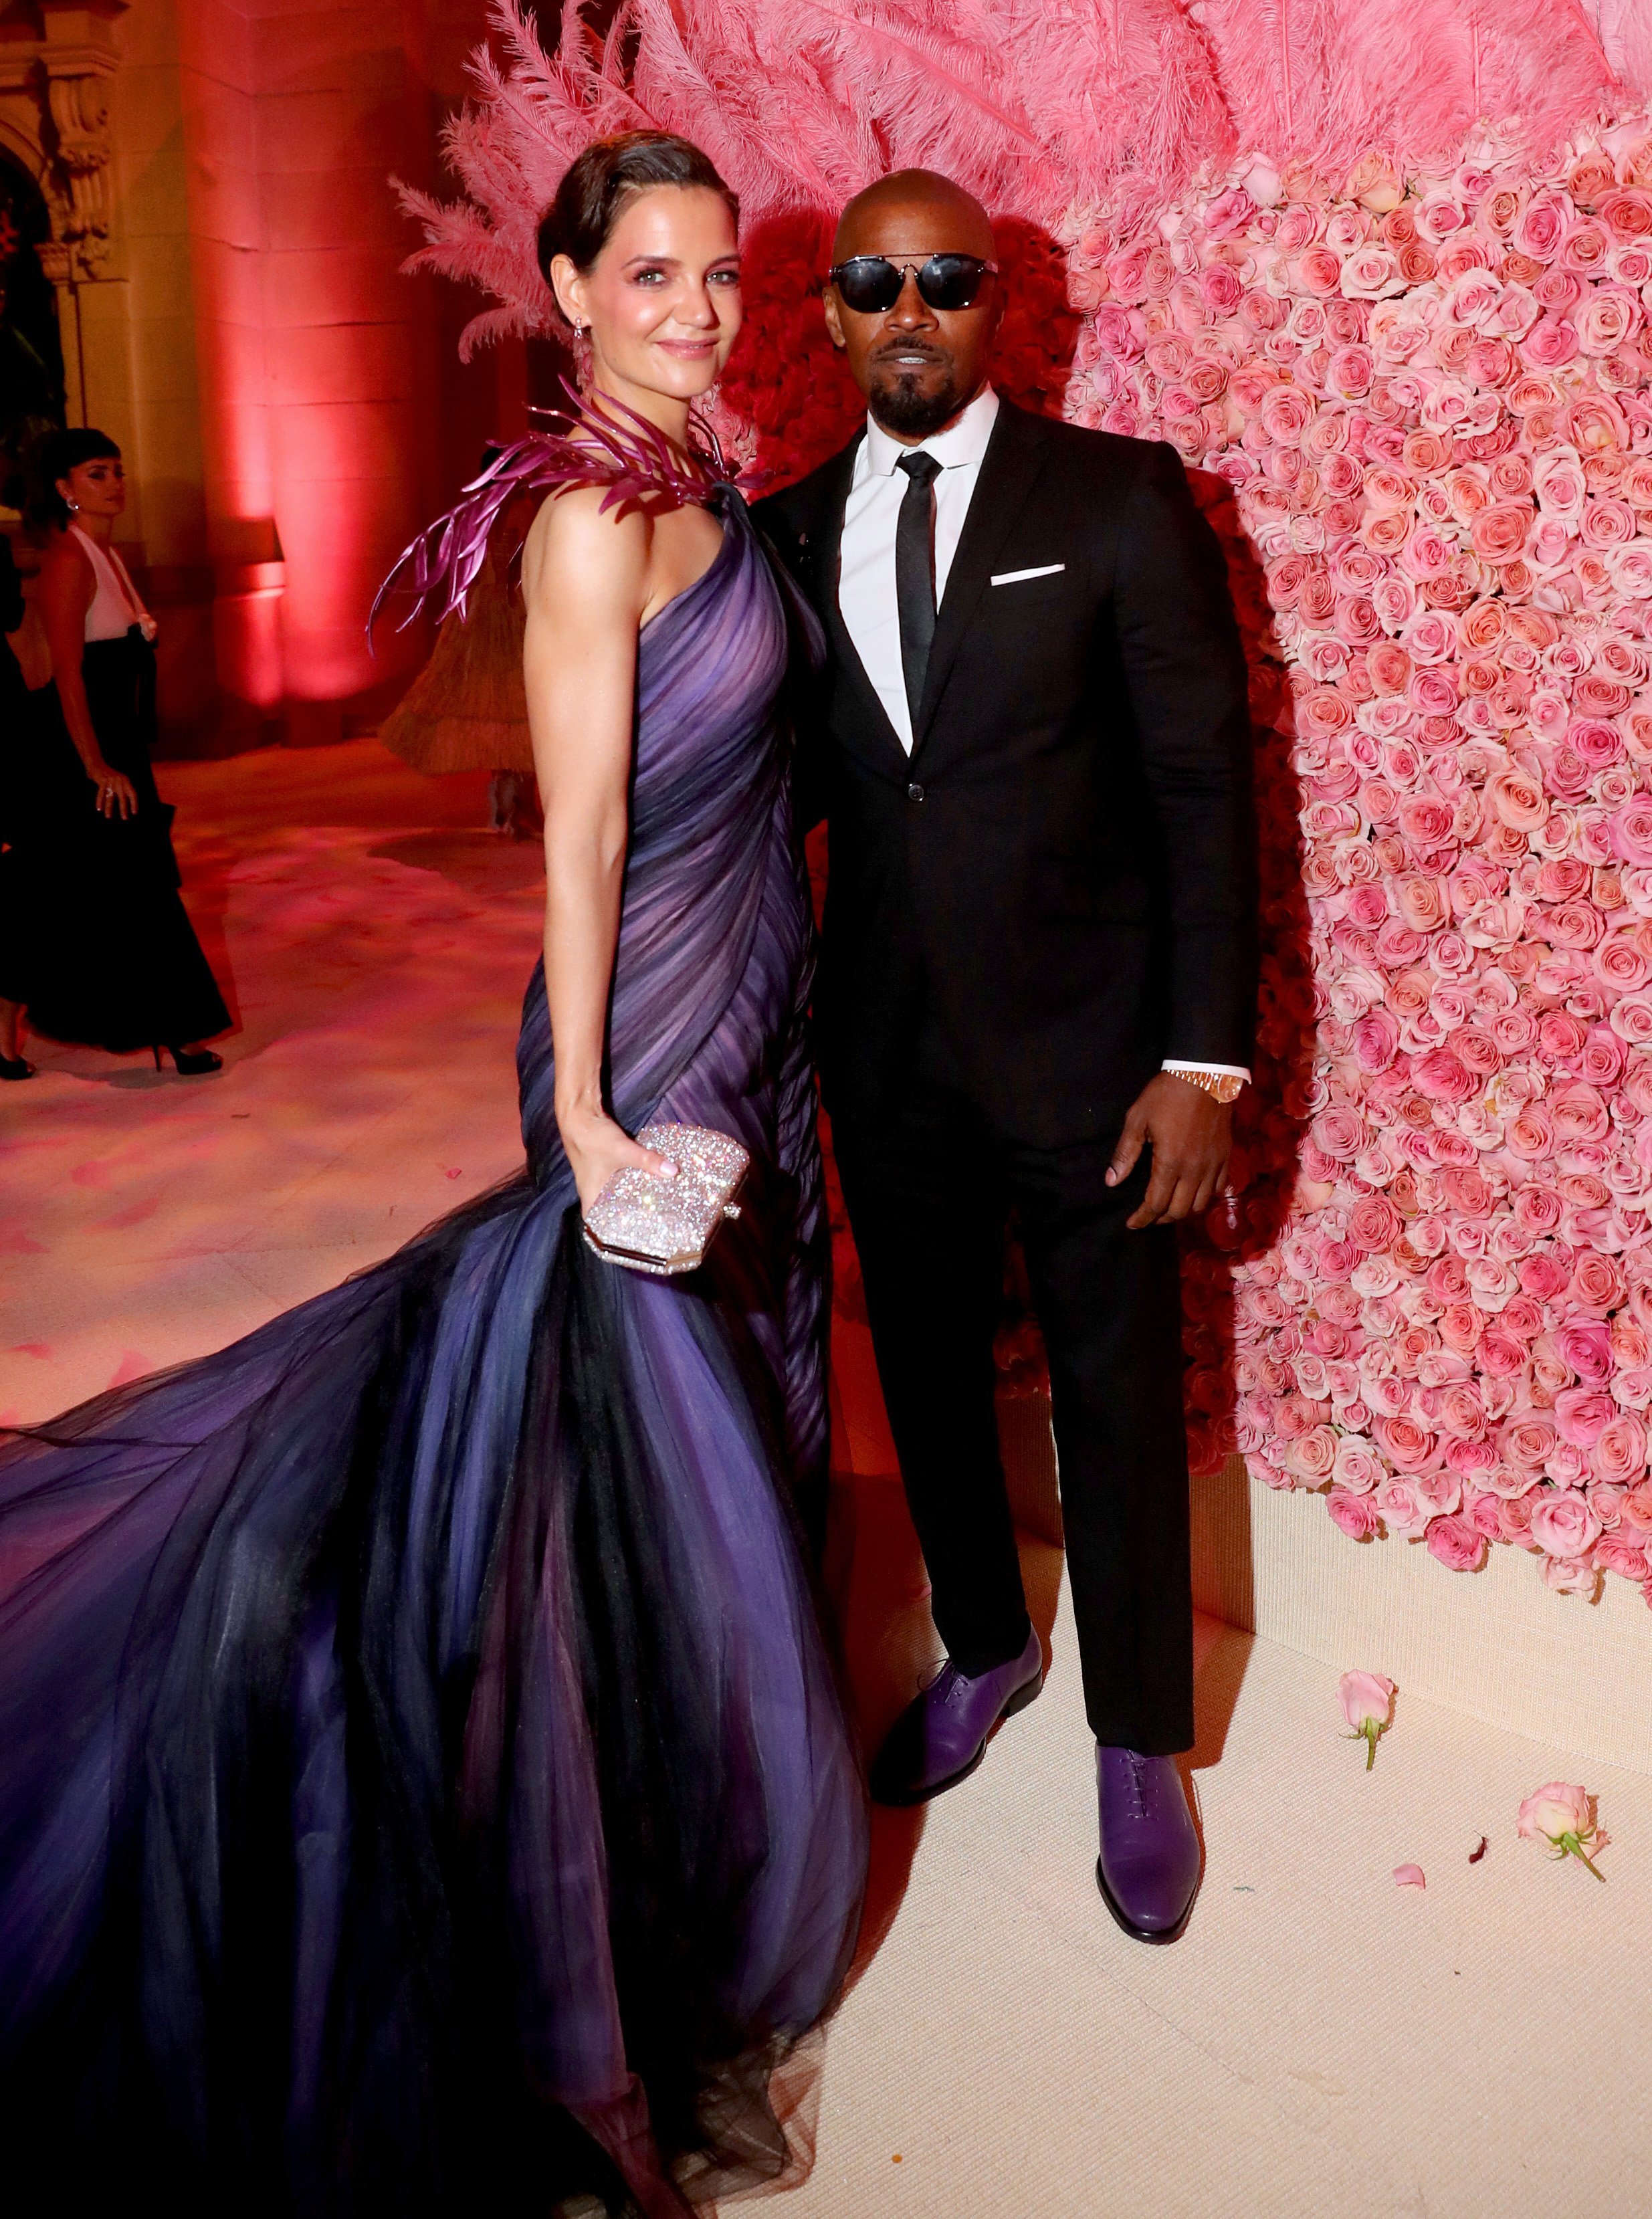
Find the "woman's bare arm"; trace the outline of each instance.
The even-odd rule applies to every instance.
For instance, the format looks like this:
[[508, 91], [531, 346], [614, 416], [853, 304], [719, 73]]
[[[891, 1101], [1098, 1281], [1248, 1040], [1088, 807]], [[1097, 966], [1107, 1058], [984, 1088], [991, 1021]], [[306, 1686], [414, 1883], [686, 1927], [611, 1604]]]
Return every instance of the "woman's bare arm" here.
[[130, 780], [107, 764], [91, 720], [82, 674], [85, 617], [96, 588], [90, 564], [78, 547], [66, 535], [49, 550], [42, 563], [37, 590], [40, 616], [52, 660], [53, 673], [66, 727], [88, 775], [97, 786], [96, 806], [107, 816], [118, 812], [123, 818], [136, 813], [139, 800]]
[[545, 502], [529, 535], [522, 564], [526, 615], [525, 673], [531, 730], [546, 828], [545, 978], [556, 1065], [556, 1113], [583, 1207], [588, 1209], [614, 1170], [631, 1164], [670, 1175], [669, 1160], [638, 1147], [607, 1114], [601, 1077], [628, 838], [637, 637], [649, 601], [652, 525], [641, 513], [601, 515], [598, 492], [576, 488]]

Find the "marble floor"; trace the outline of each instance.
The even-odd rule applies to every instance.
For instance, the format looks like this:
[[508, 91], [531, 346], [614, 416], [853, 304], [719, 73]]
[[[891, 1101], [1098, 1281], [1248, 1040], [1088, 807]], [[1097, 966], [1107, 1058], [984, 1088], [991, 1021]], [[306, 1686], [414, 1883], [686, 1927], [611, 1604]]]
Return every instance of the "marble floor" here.
[[[825, 2040], [811, 2100], [814, 2170], [777, 2208], [800, 2219], [1636, 2219], [1651, 2206], [1652, 1782], [1401, 1694], [1374, 1772], [1339, 1732], [1334, 1668], [1217, 1624], [1201, 1622], [1200, 1741], [1190, 1762], [1208, 1859], [1196, 1918], [1175, 1949], [1146, 1950], [1116, 1931], [1096, 1897], [1090, 1766], [1058, 1551], [1028, 1538], [1025, 1569], [1052, 1662], [1045, 1697], [1005, 1730], [976, 1779], [920, 1814], [879, 1813], [873, 1891], [856, 1979]], [[370, 741], [164, 768], [193, 912], [238, 1015], [221, 1077], [189, 1081], [90, 1052], [33, 1044], [40, 1077], [0, 1091], [0, 1420], [27, 1423], [117, 1381], [216, 1346], [367, 1262], [517, 1165], [513, 1032], [538, 936], [538, 855], [487, 833], [482, 781], [417, 780]], [[849, 1308], [835, 1321], [834, 1584], [868, 1740], [891, 1718], [934, 1642], [865, 1338]], [[1584, 1781], [1612, 1837], [1598, 1881], [1514, 1837], [1520, 1797], [1554, 1777]], [[1394, 1866], [1421, 1865], [1425, 1892], [1395, 1887]]]

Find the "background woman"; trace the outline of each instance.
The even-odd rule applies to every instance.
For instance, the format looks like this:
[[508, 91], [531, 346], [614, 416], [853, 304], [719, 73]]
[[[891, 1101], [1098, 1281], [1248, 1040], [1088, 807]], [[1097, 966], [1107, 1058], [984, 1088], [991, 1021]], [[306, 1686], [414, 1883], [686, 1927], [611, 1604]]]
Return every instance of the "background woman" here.
[[220, 1069], [222, 1059], [197, 1043], [229, 1027], [230, 1016], [183, 906], [170, 830], [172, 810], [159, 799], [150, 761], [155, 726], [154, 625], [110, 539], [126, 503], [120, 449], [101, 431], [73, 428], [50, 435], [39, 451], [31, 521], [51, 534], [37, 586], [38, 605], [52, 658], [53, 687], [40, 705], [38, 744], [44, 749], [33, 817], [21, 838], [29, 904], [28, 1018], [34, 1031], [118, 1052], [167, 1049], [179, 1073], [194, 1075]]
[[22, 1055], [22, 1016], [29, 989], [26, 974], [27, 905], [21, 879], [22, 857], [17, 843], [24, 828], [27, 768], [34, 755], [32, 710], [22, 673], [8, 637], [22, 626], [26, 606], [9, 538], [0, 533], [0, 1082], [32, 1077], [34, 1068]]

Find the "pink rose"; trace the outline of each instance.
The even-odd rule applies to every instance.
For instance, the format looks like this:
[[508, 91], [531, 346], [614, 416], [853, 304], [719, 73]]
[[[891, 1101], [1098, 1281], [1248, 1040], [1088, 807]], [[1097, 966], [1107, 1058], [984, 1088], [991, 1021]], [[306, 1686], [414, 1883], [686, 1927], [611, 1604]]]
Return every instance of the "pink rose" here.
[[1377, 1513], [1391, 1532], [1404, 1539], [1421, 1535], [1432, 1512], [1419, 1501], [1414, 1488], [1409, 1480], [1396, 1477], [1383, 1482], [1370, 1498]]
[[1224, 192], [1210, 203], [1205, 212], [1204, 228], [1210, 239], [1220, 240], [1232, 237], [1247, 229], [1258, 214], [1257, 206], [1251, 195], [1241, 187], [1235, 187]]
[[1338, 1438], [1329, 1426], [1321, 1425], [1312, 1427], [1291, 1443], [1285, 1459], [1286, 1468], [1311, 1488], [1320, 1486], [1331, 1476]]
[[1550, 189], [1534, 195], [1515, 227], [1512, 239], [1516, 251], [1525, 258], [1544, 263], [1552, 262], [1572, 219], [1571, 205], [1558, 193]]
[[1596, 1089], [1581, 1081], [1561, 1087], [1550, 1097], [1549, 1107], [1557, 1139], [1563, 1146], [1600, 1140], [1611, 1130], [1605, 1107]]
[[1440, 1390], [1438, 1423], [1444, 1433], [1463, 1439], [1479, 1439], [1486, 1430], [1485, 1409], [1476, 1389], [1469, 1383], [1449, 1385]]
[[1145, 329], [1140, 314], [1114, 302], [1105, 302], [1096, 313], [1091, 326], [1096, 343], [1102, 354], [1122, 364], [1140, 360], [1144, 351]]
[[1598, 1880], [1604, 1877], [1593, 1864], [1591, 1854], [1606, 1844], [1608, 1837], [1599, 1826], [1593, 1802], [1581, 1786], [1556, 1781], [1539, 1788], [1519, 1804], [1516, 1829], [1520, 1838], [1546, 1841], [1562, 1859], [1571, 1855], [1584, 1863]]
[[1636, 333], [1644, 319], [1641, 303], [1636, 294], [1627, 287], [1608, 283], [1593, 287], [1574, 317], [1582, 352], [1599, 358], [1616, 352]]
[[1563, 1290], [1569, 1276], [1566, 1264], [1547, 1252], [1522, 1258], [1518, 1267], [1518, 1275], [1522, 1291], [1538, 1302], [1550, 1302]]
[[1371, 1443], [1356, 1433], [1345, 1433], [1338, 1443], [1332, 1475], [1336, 1487], [1350, 1494], [1362, 1495], [1370, 1494], [1383, 1478], [1383, 1466]]
[[1563, 1441], [1585, 1452], [1593, 1449], [1605, 1428], [1616, 1414], [1616, 1406], [1610, 1395], [1598, 1389], [1581, 1385], [1561, 1389], [1556, 1395], [1554, 1408], [1556, 1423]]
[[1558, 1435], [1553, 1424], [1542, 1416], [1530, 1415], [1511, 1420], [1505, 1427], [1500, 1442], [1505, 1459], [1515, 1470], [1534, 1476], [1541, 1473], [1558, 1444]]
[[1264, 399], [1258, 413], [1263, 428], [1270, 438], [1282, 445], [1295, 445], [1313, 419], [1314, 409], [1311, 398], [1292, 384], [1271, 387]]
[[1338, 1682], [1338, 1694], [1348, 1726], [1360, 1735], [1371, 1725], [1383, 1729], [1390, 1721], [1396, 1689], [1395, 1683], [1384, 1675], [1354, 1670], [1343, 1673]]
[[1441, 881], [1434, 877], [1416, 873], [1400, 879], [1394, 888], [1401, 916], [1406, 924], [1415, 932], [1425, 933], [1442, 928], [1447, 922], [1450, 906]]
[[1611, 1010], [1609, 1021], [1613, 1031], [1633, 1048], [1652, 1047], [1652, 997], [1643, 993], [1624, 995]]
[[1530, 1530], [1533, 1540], [1550, 1556], [1565, 1558], [1576, 1558], [1593, 1548], [1601, 1533], [1600, 1523], [1581, 1495], [1572, 1490], [1544, 1491], [1531, 1500]]
[[1580, 351], [1577, 330], [1568, 320], [1546, 315], [1533, 326], [1521, 343], [1525, 358], [1533, 367], [1544, 371], [1553, 370], [1571, 361]]
[[1412, 1079], [1417, 1092], [1425, 1099], [1455, 1103], [1463, 1102], [1477, 1091], [1477, 1082], [1450, 1049], [1440, 1047], [1413, 1060]]
[[1618, 547], [1635, 538], [1639, 525], [1634, 510], [1624, 501], [1599, 496], [1587, 500], [1581, 521], [1581, 532], [1585, 544], [1598, 550]]
[[1365, 1495], [1349, 1492], [1333, 1485], [1326, 1499], [1328, 1514], [1345, 1535], [1357, 1540], [1369, 1540], [1379, 1531], [1381, 1521], [1376, 1505]]
[[1603, 1478], [1621, 1484], [1630, 1484], [1644, 1479], [1648, 1464], [1648, 1436], [1645, 1423], [1631, 1412], [1622, 1412], [1604, 1426], [1594, 1445], [1593, 1464]]
[[1481, 1332], [1476, 1345], [1476, 1353], [1481, 1370], [1494, 1379], [1513, 1378], [1525, 1368], [1525, 1351], [1518, 1339], [1496, 1324]]
[[1600, 221], [1621, 241], [1644, 237], [1652, 228], [1652, 196], [1639, 189], [1618, 188], [1606, 192], [1597, 202], [1597, 214]]
[[1614, 1367], [1608, 1328], [1603, 1324], [1571, 1322], [1562, 1326], [1556, 1334], [1556, 1345], [1565, 1361], [1583, 1382], [1599, 1383], [1608, 1377]]
[[1374, 368], [1370, 350], [1366, 345], [1356, 344], [1339, 348], [1332, 354], [1326, 373], [1326, 383], [1332, 391], [1346, 399], [1357, 399], [1368, 392], [1371, 387]]
[[[1497, 773], [1487, 781], [1486, 793], [1500, 821], [1521, 831], [1531, 831], [1543, 825], [1550, 809], [1540, 783], [1529, 774], [1514, 767]], [[1649, 810], [1647, 861], [1652, 862], [1652, 810]]]
[[1486, 1557], [1486, 1539], [1464, 1516], [1452, 1515], [1433, 1518], [1425, 1530], [1425, 1545], [1430, 1554], [1452, 1571], [1477, 1570]]
[[1419, 1471], [1432, 1461], [1435, 1450], [1434, 1436], [1410, 1416], [1402, 1414], [1378, 1420], [1373, 1427], [1382, 1451], [1397, 1470], [1403, 1473]]
[[1388, 1195], [1379, 1192], [1361, 1197], [1348, 1215], [1348, 1237], [1354, 1246], [1370, 1253], [1388, 1247], [1399, 1236], [1404, 1221]]
[[1411, 577], [1422, 582], [1440, 577], [1450, 569], [1454, 550], [1438, 529], [1421, 523], [1408, 536], [1400, 554], [1401, 565]]
[[1350, 299], [1378, 300], [1404, 290], [1406, 281], [1400, 271], [1396, 258], [1389, 248], [1375, 241], [1355, 246], [1342, 260], [1339, 282], [1342, 293]]
[[1484, 561], [1495, 563], [1512, 562], [1522, 550], [1533, 521], [1531, 509], [1525, 503], [1504, 502], [1482, 508], [1473, 520], [1470, 535], [1475, 551]]
[[[1601, 1317], [1621, 1303], [1624, 1293], [1623, 1277], [1610, 1256], [1596, 1251], [1586, 1251], [1576, 1259], [1569, 1292], [1581, 1308]], [[1568, 1359], [1581, 1377], [1603, 1379], [1610, 1375], [1614, 1361], [1610, 1333], [1605, 1325], [1574, 1326], [1566, 1329], [1588, 1337], [1594, 1369], [1589, 1369], [1568, 1350]], [[1597, 1182], [1591, 1182], [1593, 1191], [1589, 1206], [1604, 1207], [1607, 1197], [1606, 1190]], [[1605, 1336], [1607, 1346], [1599, 1347], [1594, 1336]]]
[[1652, 1574], [1652, 1563], [1644, 1551], [1620, 1540], [1606, 1538], [1596, 1545], [1593, 1560], [1595, 1569], [1636, 1582], [1646, 1581]]

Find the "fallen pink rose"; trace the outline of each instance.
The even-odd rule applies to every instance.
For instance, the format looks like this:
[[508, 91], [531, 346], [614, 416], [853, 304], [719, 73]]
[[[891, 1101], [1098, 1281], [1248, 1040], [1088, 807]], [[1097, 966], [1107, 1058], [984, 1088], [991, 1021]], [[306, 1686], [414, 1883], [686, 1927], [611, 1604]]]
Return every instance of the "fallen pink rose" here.
[[1426, 1885], [1425, 1874], [1419, 1866], [1408, 1862], [1394, 1868], [1393, 1879], [1395, 1886], [1423, 1890]]
[[1338, 1697], [1353, 1738], [1363, 1738], [1367, 1744], [1367, 1771], [1373, 1768], [1377, 1739], [1388, 1726], [1391, 1718], [1396, 1684], [1385, 1676], [1357, 1670], [1343, 1673], [1338, 1682]]
[[1516, 1829], [1521, 1838], [1546, 1840], [1560, 1860], [1574, 1855], [1600, 1880], [1605, 1879], [1594, 1864], [1588, 1851], [1597, 1851], [1610, 1840], [1596, 1822], [1593, 1799], [1581, 1786], [1554, 1781], [1531, 1793], [1520, 1804]]

